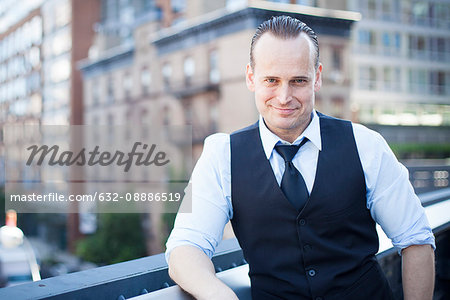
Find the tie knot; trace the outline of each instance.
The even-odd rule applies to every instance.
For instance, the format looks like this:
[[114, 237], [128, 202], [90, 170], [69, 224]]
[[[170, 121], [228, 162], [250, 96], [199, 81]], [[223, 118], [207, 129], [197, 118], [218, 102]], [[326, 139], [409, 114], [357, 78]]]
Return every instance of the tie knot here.
[[299, 147], [300, 149], [299, 145], [277, 145], [279, 146], [275, 146], [276, 151], [281, 155], [286, 163], [289, 162], [291, 162], [293, 158], [298, 151]]
[[298, 151], [301, 146], [305, 144], [308, 140], [307, 138], [304, 138], [300, 144], [298, 145], [279, 145], [275, 146], [275, 150], [281, 155], [286, 163], [291, 162], [294, 157]]

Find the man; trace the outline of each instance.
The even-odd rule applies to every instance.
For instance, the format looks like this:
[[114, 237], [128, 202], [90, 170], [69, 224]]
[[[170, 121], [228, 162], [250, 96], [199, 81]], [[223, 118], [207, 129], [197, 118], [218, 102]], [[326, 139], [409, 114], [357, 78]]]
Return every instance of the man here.
[[203, 153], [192, 173], [192, 214], [179, 214], [167, 245], [167, 255], [170, 276], [185, 290], [198, 299], [237, 299], [236, 295], [216, 277], [210, 258], [222, 236], [223, 227], [230, 219], [249, 266], [253, 299], [392, 299], [391, 290], [375, 258], [379, 246], [374, 221], [380, 224], [402, 255], [403, 283], [405, 299], [431, 299], [434, 285], [434, 239], [423, 209], [409, 182], [406, 169], [398, 162], [381, 136], [363, 126], [325, 116], [313, 110], [315, 94], [321, 87], [322, 66], [319, 62], [319, 49], [316, 35], [307, 25], [291, 17], [281, 16], [272, 18], [259, 26], [252, 40], [249, 64], [246, 71], [246, 84], [255, 95], [256, 106], [261, 116], [258, 123], [230, 135], [216, 134], [206, 138]]

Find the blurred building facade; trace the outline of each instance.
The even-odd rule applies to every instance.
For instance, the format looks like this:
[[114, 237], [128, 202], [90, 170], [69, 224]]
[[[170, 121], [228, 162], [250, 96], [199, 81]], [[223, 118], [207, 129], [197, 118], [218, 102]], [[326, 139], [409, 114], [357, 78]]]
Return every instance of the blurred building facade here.
[[[100, 11], [99, 0], [87, 1], [63, 0], [22, 0], [18, 1], [2, 0], [0, 5], [0, 131], [3, 135], [3, 128], [8, 125], [38, 124], [57, 125], [82, 124], [82, 82], [80, 72], [76, 66], [76, 62], [86, 57], [93, 38], [93, 26], [98, 20]], [[67, 218], [54, 217], [50, 223], [40, 229], [44, 239], [52, 235], [65, 235], [65, 233], [55, 232], [56, 228], [63, 227], [66, 220], [69, 229], [67, 234], [69, 242], [79, 236], [77, 215], [69, 214]], [[0, 165], [4, 170], [5, 145], [4, 137], [0, 134]], [[6, 178], [0, 178], [0, 184], [4, 184]], [[24, 170], [14, 170], [20, 173]], [[51, 224], [54, 220], [58, 224]]]
[[[389, 142], [398, 143], [444, 143], [450, 139], [450, 54], [450, 2], [443, 0], [318, 0], [293, 1], [286, 0], [277, 2], [287, 2], [324, 8], [353, 11], [361, 13], [362, 18], [352, 28], [352, 44], [349, 57], [351, 88], [349, 96], [349, 106], [345, 106], [346, 112], [343, 116], [368, 125], [377, 130], [382, 132]], [[324, 64], [325, 69], [339, 65], [341, 61], [335, 50], [332, 55], [332, 63]], [[335, 111], [329, 110], [326, 112], [339, 116]], [[334, 73], [335, 78], [339, 80], [339, 73]]]
[[347, 9], [361, 12], [362, 20], [356, 24], [353, 32], [352, 65], [353, 80], [351, 97], [352, 109], [358, 116], [358, 120], [364, 123], [392, 125], [416, 125], [433, 126], [450, 125], [450, 30], [450, 5], [449, 1], [431, 0], [426, 1], [384, 0], [348, 1]]
[[[43, 29], [42, 13], [39, 7], [39, 3], [33, 3], [19, 7], [15, 5], [14, 1], [4, 0], [0, 2], [0, 36], [0, 167], [4, 170], [4, 147], [3, 126], [8, 123], [39, 123], [41, 117], [42, 107], [42, 72], [41, 53], [43, 45], [42, 33]], [[5, 183], [4, 172], [0, 172], [0, 184]]]
[[[205, 137], [215, 132], [230, 132], [248, 124], [258, 117], [252, 94], [247, 89], [245, 83], [245, 67], [249, 60], [249, 43], [257, 25], [272, 14], [279, 10], [294, 14], [301, 18], [312, 19], [320, 38], [322, 63], [330, 66], [324, 70], [324, 87], [317, 97], [317, 106], [319, 110], [338, 116], [350, 118], [350, 66], [348, 62], [349, 40], [343, 28], [351, 26], [345, 22], [358, 19], [358, 14], [317, 8], [313, 10], [303, 6], [263, 1], [236, 5], [235, 1], [222, 2], [222, 7], [209, 6], [213, 10], [205, 15], [205, 6], [198, 5], [201, 1], [186, 2], [186, 12], [182, 15], [182, 21], [175, 22], [173, 26], [165, 28], [151, 16], [144, 22], [135, 22], [134, 43], [126, 43], [98, 52], [98, 45], [93, 46], [96, 54], [81, 62], [80, 67], [83, 71], [85, 83], [84, 95], [85, 103], [84, 116], [87, 124], [123, 124], [127, 122], [143, 122], [148, 121], [160, 124], [188, 124], [193, 125], [194, 158], [198, 158]], [[251, 13], [258, 10], [271, 12], [257, 17]], [[246, 18], [248, 22], [230, 28], [229, 23], [240, 22]], [[341, 19], [332, 24], [337, 28], [333, 31], [325, 22]], [[195, 6], [204, 8], [194, 13]], [[240, 12], [249, 7], [256, 9]], [[322, 22], [317, 22], [315, 18], [322, 18]], [[325, 15], [331, 16], [328, 20]]]
[[81, 95], [75, 91], [82, 91], [82, 84], [75, 62], [87, 56], [87, 51], [92, 43], [93, 25], [97, 21], [100, 10], [97, 0], [87, 2], [66, 0], [50, 0], [16, 1], [2, 0], [0, 4], [0, 13], [3, 19], [0, 37], [0, 95], [2, 111], [0, 118], [0, 126], [7, 123], [37, 123], [61, 125], [80, 123], [70, 112], [76, 111], [76, 104], [82, 102]]

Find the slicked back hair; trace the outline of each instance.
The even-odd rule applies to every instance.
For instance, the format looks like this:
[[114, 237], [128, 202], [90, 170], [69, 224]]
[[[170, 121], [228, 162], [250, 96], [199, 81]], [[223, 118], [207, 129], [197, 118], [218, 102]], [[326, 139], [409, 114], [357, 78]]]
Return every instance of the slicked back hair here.
[[296, 38], [303, 32], [309, 37], [313, 44], [315, 52], [315, 60], [314, 64], [316, 69], [319, 65], [319, 48], [317, 36], [313, 30], [309, 26], [297, 19], [286, 15], [282, 15], [280, 16], [275, 16], [259, 25], [253, 37], [251, 42], [250, 55], [250, 64], [253, 70], [255, 66], [254, 56], [253, 55], [255, 46], [260, 37], [265, 33], [269, 32], [276, 37], [282, 39], [292, 39]]

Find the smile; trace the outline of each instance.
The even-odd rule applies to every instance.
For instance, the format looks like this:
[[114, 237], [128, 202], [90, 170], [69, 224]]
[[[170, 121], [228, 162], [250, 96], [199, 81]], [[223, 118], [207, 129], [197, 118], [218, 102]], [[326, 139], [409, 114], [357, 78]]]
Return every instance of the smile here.
[[296, 108], [282, 108], [272, 107], [280, 114], [285, 114], [287, 115], [292, 113], [296, 110], [298, 109]]

